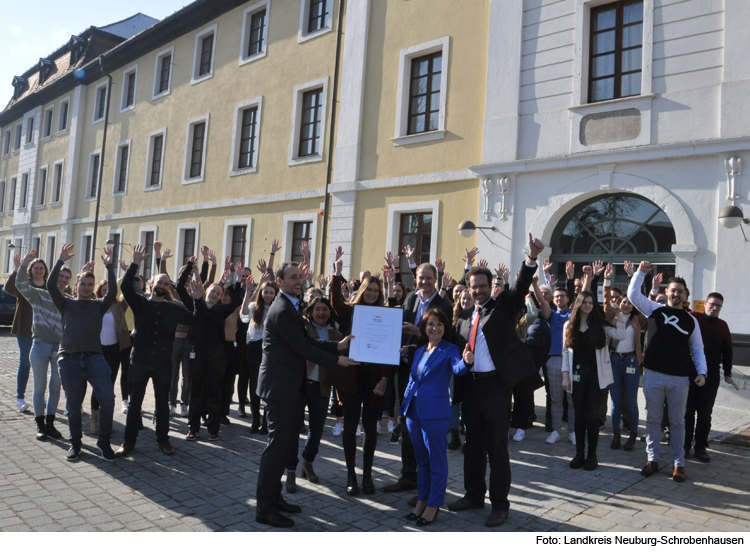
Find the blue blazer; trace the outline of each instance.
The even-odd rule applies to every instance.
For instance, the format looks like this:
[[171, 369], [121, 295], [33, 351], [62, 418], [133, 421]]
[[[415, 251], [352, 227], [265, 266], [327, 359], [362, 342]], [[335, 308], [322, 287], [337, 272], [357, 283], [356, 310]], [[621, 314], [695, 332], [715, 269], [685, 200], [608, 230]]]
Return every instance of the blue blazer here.
[[425, 352], [426, 346], [420, 347], [415, 353], [409, 382], [405, 392], [399, 415], [405, 416], [416, 393], [419, 392], [419, 418], [425, 420], [451, 418], [451, 406], [449, 394], [449, 383], [453, 375], [464, 375], [470, 367], [465, 364], [457, 346], [444, 340], [435, 348], [425, 364], [421, 378], [417, 378], [417, 367]]

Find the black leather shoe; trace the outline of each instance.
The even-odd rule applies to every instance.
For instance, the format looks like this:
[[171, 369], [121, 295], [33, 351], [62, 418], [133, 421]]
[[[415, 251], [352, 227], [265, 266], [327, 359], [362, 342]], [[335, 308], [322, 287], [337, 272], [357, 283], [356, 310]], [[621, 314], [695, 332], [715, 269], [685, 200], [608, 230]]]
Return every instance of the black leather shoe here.
[[485, 506], [484, 502], [480, 503], [475, 503], [465, 497], [458, 500], [447, 505], [447, 510], [455, 512], [463, 511], [471, 509], [483, 509]]
[[570, 461], [569, 466], [572, 469], [579, 469], [583, 467], [585, 463], [585, 459], [583, 454], [577, 453], [574, 458]]
[[493, 510], [487, 520], [485, 524], [488, 527], [496, 527], [502, 525], [506, 521], [508, 517], [508, 511]]
[[598, 466], [598, 460], [596, 455], [594, 454], [590, 454], [586, 460], [584, 466], [584, 470], [588, 471], [592, 471], [596, 469]]
[[705, 448], [700, 448], [696, 447], [694, 451], [694, 455], [697, 460], [707, 463], [710, 462], [710, 458]]
[[290, 514], [300, 513], [302, 510], [300, 506], [286, 502], [281, 496], [275, 504], [277, 511], [285, 513]]
[[423, 517], [419, 517], [416, 522], [417, 527], [422, 527], [427, 526], [431, 524], [437, 520], [440, 509], [436, 510], [435, 514], [432, 520], [427, 520]]
[[417, 482], [409, 479], [402, 476], [396, 482], [386, 485], [383, 489], [384, 492], [396, 492], [405, 491], [409, 490], [412, 491], [417, 489]]
[[367, 475], [367, 477], [363, 476], [361, 488], [362, 489], [362, 493], [367, 495], [371, 495], [375, 493], [375, 489], [373, 481], [371, 477]]
[[359, 495], [359, 487], [357, 483], [356, 474], [353, 473], [349, 473], [347, 482], [346, 493], [351, 496], [355, 496]]
[[281, 528], [286, 528], [291, 527], [295, 524], [293, 520], [284, 516], [277, 512], [275, 512], [268, 515], [262, 516], [256, 516], [256, 522], [263, 524]]

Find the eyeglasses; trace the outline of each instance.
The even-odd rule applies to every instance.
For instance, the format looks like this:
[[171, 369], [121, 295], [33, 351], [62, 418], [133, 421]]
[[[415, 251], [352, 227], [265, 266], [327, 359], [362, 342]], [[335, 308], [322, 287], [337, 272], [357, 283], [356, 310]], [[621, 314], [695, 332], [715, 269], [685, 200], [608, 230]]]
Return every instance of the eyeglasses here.
[[723, 304], [712, 303], [707, 301], [705, 305], [708, 307], [708, 306], [718, 308], [722, 308], [723, 306]]

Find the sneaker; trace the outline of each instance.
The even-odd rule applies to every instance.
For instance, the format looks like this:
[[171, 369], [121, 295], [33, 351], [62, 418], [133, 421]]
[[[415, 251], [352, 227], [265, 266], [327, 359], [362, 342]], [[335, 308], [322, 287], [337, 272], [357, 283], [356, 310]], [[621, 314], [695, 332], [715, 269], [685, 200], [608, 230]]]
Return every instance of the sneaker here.
[[342, 424], [337, 422], [333, 428], [333, 432], [332, 433], [334, 437], [340, 437], [342, 434]]
[[209, 434], [209, 440], [214, 441], [218, 440], [219, 438], [219, 437], [218, 433], [211, 433], [213, 434]]
[[387, 424], [387, 429], [388, 433], [392, 433], [394, 429], [395, 426], [393, 421], [389, 420]]
[[129, 401], [127, 400], [123, 400], [122, 403], [122, 409], [121, 407], [122, 414], [127, 414], [129, 407]]
[[355, 436], [356, 435], [358, 437], [362, 435], [363, 433], [362, 427], [360, 423], [357, 427]]
[[66, 455], [66, 460], [71, 462], [74, 461], [78, 460], [81, 451], [80, 447], [76, 447], [75, 445], [71, 445]]
[[186, 441], [196, 441], [197, 439], [197, 433], [192, 431], [190, 431], [186, 436]]
[[20, 413], [22, 413], [28, 410], [29, 406], [25, 401], [24, 399], [17, 399], [17, 406]]
[[577, 443], [575, 433], [571, 432], [568, 437], [569, 440], [571, 444], [575, 446]]
[[518, 442], [522, 442], [525, 437], [525, 431], [522, 429], [517, 429], [516, 433], [515, 434], [512, 438], [513, 441]]
[[399, 444], [400, 434], [394, 431], [391, 436], [389, 443], [392, 445], [397, 445]]
[[185, 404], [181, 404], [181, 408], [180, 415], [182, 417], [187, 417], [188, 415], [188, 406]]
[[546, 443], [551, 444], [553, 444], [560, 440], [560, 435], [557, 431], [553, 431], [550, 435], [546, 440]]
[[106, 461], [110, 462], [114, 462], [116, 460], [116, 456], [109, 443], [97, 443], [97, 447], [98, 447], [101, 453], [102, 458]]

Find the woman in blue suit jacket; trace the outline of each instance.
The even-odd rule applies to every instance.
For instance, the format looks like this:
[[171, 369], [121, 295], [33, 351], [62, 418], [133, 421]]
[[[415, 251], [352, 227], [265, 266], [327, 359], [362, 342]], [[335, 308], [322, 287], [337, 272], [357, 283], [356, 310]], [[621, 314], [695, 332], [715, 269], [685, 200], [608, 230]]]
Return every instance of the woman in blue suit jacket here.
[[406, 516], [406, 520], [415, 521], [418, 526], [428, 525], [436, 519], [439, 507], [443, 506], [448, 474], [447, 447], [447, 434], [450, 426], [451, 406], [449, 395], [449, 384], [453, 375], [464, 375], [473, 362], [475, 357], [467, 348], [462, 356], [457, 347], [443, 339], [450, 329], [451, 323], [445, 314], [439, 308], [430, 308], [422, 316], [419, 327], [423, 337], [428, 339], [428, 344], [418, 349], [415, 354], [409, 383], [406, 389], [400, 412], [401, 421], [405, 421], [414, 449], [418, 465], [418, 501], [413, 512]]

